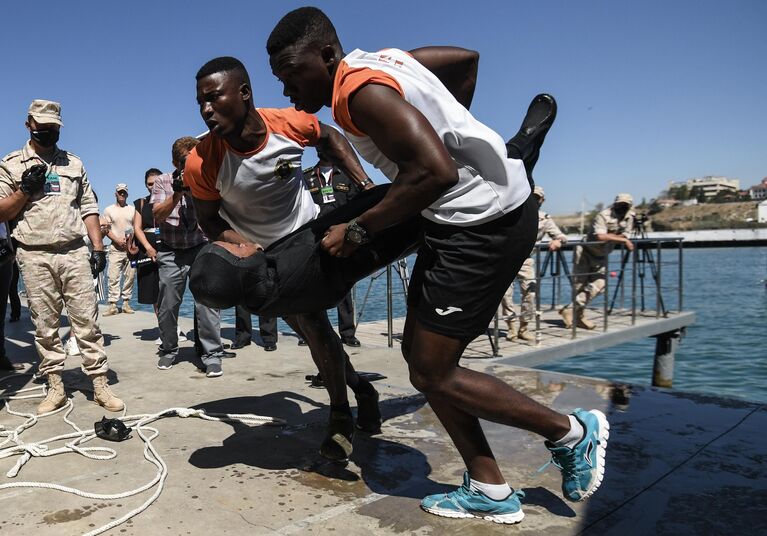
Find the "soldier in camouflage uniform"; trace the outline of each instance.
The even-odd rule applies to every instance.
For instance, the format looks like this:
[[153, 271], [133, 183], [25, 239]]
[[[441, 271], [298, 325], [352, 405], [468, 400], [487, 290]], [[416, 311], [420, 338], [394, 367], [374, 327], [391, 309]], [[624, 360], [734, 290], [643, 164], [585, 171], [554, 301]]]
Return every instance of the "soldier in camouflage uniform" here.
[[575, 305], [568, 304], [559, 311], [567, 328], [572, 327], [574, 309], [577, 326], [591, 331], [597, 326], [584, 316], [585, 306], [603, 291], [605, 286], [606, 270], [606, 258], [617, 244], [623, 244], [630, 252], [635, 247], [629, 238], [634, 228], [635, 213], [633, 209], [633, 199], [630, 194], [622, 193], [617, 195], [613, 204], [596, 215], [591, 225], [591, 229], [584, 240], [605, 242], [602, 244], [577, 246], [575, 250], [573, 273], [573, 280], [575, 287]]
[[[60, 317], [63, 307], [67, 308], [72, 330], [82, 355], [82, 369], [93, 381], [95, 401], [109, 411], [121, 411], [125, 404], [112, 393], [107, 383], [108, 365], [101, 332], [97, 324], [97, 308], [93, 278], [105, 268], [106, 260], [99, 223], [98, 206], [81, 160], [73, 154], [59, 149], [56, 144], [62, 124], [59, 103], [36, 99], [30, 106], [26, 125], [30, 132], [30, 140], [21, 150], [10, 153], [0, 161], [0, 220], [15, 219], [17, 224], [12, 235], [18, 242], [17, 259], [26, 286], [28, 303], [35, 329], [35, 344], [41, 359], [39, 374], [47, 377], [48, 389], [46, 397], [37, 408], [38, 414], [48, 413], [64, 405], [67, 399], [61, 377], [66, 355], [59, 334]], [[83, 238], [86, 232], [95, 250], [90, 254]]]
[[[512, 341], [518, 338], [525, 341], [534, 341], [535, 337], [528, 329], [529, 323], [533, 321], [536, 308], [536, 287], [535, 247], [530, 256], [523, 264], [516, 278], [520, 285], [521, 307], [521, 313], [519, 317], [519, 327], [517, 331], [515, 323], [516, 315], [513, 309], [513, 283], [506, 292], [501, 303], [502, 315], [506, 320], [508, 329], [506, 339]], [[566, 238], [549, 214], [539, 209], [538, 214], [538, 230], [537, 241], [539, 242], [547, 236], [551, 239], [547, 248], [551, 251], [556, 251], [566, 242]], [[545, 193], [542, 187], [536, 185], [533, 194], [541, 207], [545, 199]]]

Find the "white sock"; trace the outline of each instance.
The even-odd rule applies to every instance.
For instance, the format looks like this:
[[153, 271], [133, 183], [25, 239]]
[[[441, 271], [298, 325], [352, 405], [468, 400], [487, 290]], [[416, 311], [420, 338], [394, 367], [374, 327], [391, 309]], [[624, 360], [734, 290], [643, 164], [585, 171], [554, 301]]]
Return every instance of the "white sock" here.
[[489, 498], [496, 501], [502, 500], [508, 497], [511, 493], [511, 488], [507, 483], [495, 485], [496, 484], [489, 484], [480, 482], [470, 478], [470, 490], [482, 493]]
[[554, 446], [560, 447], [564, 446], [572, 449], [583, 437], [584, 433], [584, 429], [581, 423], [572, 415], [568, 415], [571, 427], [569, 432], [559, 440], [553, 442]]

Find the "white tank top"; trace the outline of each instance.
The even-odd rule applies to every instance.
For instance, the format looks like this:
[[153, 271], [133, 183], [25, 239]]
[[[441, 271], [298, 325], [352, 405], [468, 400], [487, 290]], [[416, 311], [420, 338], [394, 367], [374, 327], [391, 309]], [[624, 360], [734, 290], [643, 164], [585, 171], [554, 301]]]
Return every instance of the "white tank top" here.
[[398, 174], [397, 165], [386, 157], [369, 138], [353, 124], [348, 109], [348, 97], [361, 87], [370, 83], [385, 85], [398, 91], [402, 97], [424, 115], [441, 139], [458, 167], [459, 181], [430, 206], [422, 211], [422, 216], [437, 223], [464, 226], [471, 226], [495, 219], [523, 204], [531, 192], [522, 160], [508, 159], [504, 140], [494, 131], [474, 118], [468, 110], [458, 102], [437, 77], [406, 52], [396, 49], [386, 49], [375, 53], [365, 52], [358, 49], [344, 57], [337, 70], [334, 82], [332, 105], [333, 116], [362, 157], [384, 173], [393, 182]]

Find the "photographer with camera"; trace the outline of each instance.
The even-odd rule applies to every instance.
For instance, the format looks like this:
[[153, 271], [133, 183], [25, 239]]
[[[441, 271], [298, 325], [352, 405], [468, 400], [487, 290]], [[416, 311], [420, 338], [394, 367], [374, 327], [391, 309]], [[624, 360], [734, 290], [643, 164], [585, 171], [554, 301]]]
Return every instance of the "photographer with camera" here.
[[[157, 246], [157, 259], [159, 274], [158, 322], [161, 342], [157, 369], [166, 370], [172, 367], [178, 354], [178, 318], [180, 306], [186, 287], [190, 268], [201, 248], [208, 242], [200, 228], [189, 188], [184, 185], [183, 171], [187, 155], [200, 142], [194, 137], [182, 137], [174, 142], [172, 149], [173, 172], [160, 175], [155, 178], [151, 196], [152, 214], [159, 230], [159, 238]], [[223, 375], [221, 357], [233, 357], [235, 353], [223, 351], [220, 333], [220, 311], [195, 303], [195, 336], [197, 350], [205, 367], [207, 377], [217, 377]]]
[[[22, 149], [11, 153], [0, 161], [0, 221], [17, 220], [12, 236], [18, 243], [16, 257], [26, 286], [28, 304], [35, 327], [35, 344], [41, 358], [38, 374], [47, 377], [48, 389], [46, 397], [37, 408], [38, 414], [50, 412], [64, 405], [67, 399], [61, 376], [66, 356], [59, 333], [60, 317], [63, 307], [67, 309], [73, 333], [82, 356], [82, 371], [93, 380], [95, 401], [110, 412], [124, 409], [124, 403], [112, 393], [107, 383], [108, 366], [102, 335], [97, 322], [97, 305], [92, 278], [105, 269], [106, 259], [99, 222], [98, 204], [82, 163], [78, 157], [57, 147], [62, 122], [60, 103], [35, 99], [29, 107], [26, 125], [31, 138]], [[86, 232], [94, 248], [90, 256], [83, 236]]]
[[[567, 328], [571, 328], [574, 318], [578, 327], [592, 331], [596, 326], [593, 322], [585, 318], [585, 306], [604, 291], [606, 274], [606, 258], [617, 244], [623, 244], [629, 252], [635, 249], [630, 237], [634, 229], [636, 215], [633, 209], [633, 197], [626, 193], [621, 193], [616, 196], [613, 204], [597, 214], [591, 224], [591, 228], [584, 240], [604, 242], [602, 244], [577, 246], [575, 250], [573, 273], [573, 283], [575, 287], [575, 302], [568, 304], [559, 311]], [[575, 309], [575, 317], [572, 316]]]

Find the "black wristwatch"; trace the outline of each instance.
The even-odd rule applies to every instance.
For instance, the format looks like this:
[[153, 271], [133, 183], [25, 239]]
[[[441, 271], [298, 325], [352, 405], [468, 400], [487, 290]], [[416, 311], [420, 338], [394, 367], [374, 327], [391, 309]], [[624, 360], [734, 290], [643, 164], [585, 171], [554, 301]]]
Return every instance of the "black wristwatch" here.
[[369, 243], [371, 240], [369, 233], [365, 228], [358, 224], [356, 218], [350, 221], [347, 225], [344, 237], [345, 241], [358, 246]]

